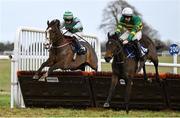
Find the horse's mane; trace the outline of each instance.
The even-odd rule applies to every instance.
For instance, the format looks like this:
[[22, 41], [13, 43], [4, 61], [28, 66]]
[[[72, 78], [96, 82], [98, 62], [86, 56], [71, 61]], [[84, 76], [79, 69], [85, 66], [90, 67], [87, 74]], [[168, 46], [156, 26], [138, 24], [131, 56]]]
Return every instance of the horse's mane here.
[[151, 44], [154, 46], [155, 46], [155, 44], [148, 36], [143, 34], [142, 37], [142, 39], [140, 40], [143, 44], [147, 46]]
[[60, 20], [56, 19], [52, 20], [49, 24], [49, 20], [48, 22], [48, 25], [51, 26], [55, 25], [55, 23], [58, 27], [59, 29], [60, 25]]

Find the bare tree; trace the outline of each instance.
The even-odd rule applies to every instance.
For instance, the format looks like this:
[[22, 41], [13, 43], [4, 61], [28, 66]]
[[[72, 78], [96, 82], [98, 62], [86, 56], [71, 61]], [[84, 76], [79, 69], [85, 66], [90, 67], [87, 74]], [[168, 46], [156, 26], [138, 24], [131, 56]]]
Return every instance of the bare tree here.
[[[127, 7], [131, 7], [134, 11], [134, 14], [140, 16], [142, 18], [142, 15], [136, 10], [134, 6], [130, 5], [127, 1], [123, 0], [114, 0], [116, 1], [111, 1], [103, 11], [102, 23], [100, 24], [99, 28], [104, 31], [105, 35], [106, 34], [109, 32], [114, 32], [118, 22], [122, 14], [121, 13], [123, 8]], [[156, 43], [156, 41], [161, 44], [158, 45], [163, 45], [165, 44], [161, 42], [163, 41], [159, 41], [160, 37], [157, 30], [156, 30], [151, 27], [142, 19], [143, 24], [143, 34], [148, 36], [149, 37]]]

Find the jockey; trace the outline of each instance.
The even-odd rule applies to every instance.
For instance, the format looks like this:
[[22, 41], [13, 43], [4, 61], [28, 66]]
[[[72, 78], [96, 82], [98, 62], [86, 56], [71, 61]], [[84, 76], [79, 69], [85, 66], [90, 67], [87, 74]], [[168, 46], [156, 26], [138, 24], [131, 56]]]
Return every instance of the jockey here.
[[86, 50], [85, 47], [82, 46], [78, 40], [79, 39], [83, 36], [81, 36], [82, 34], [83, 28], [81, 23], [79, 19], [77, 17], [73, 17], [73, 13], [69, 11], [66, 11], [63, 16], [64, 21], [61, 25], [60, 29], [66, 28], [64, 29], [68, 31], [67, 33], [66, 31], [66, 35], [69, 33], [73, 38], [74, 39], [73, 42], [75, 45], [76, 51], [77, 49], [78, 54], [83, 54], [85, 51]]
[[133, 15], [133, 10], [131, 8], [127, 7], [122, 10], [122, 17], [120, 19], [116, 28], [116, 33], [119, 34], [120, 34], [123, 28], [126, 28], [129, 32], [128, 38], [124, 40], [123, 39], [123, 43], [124, 45], [131, 41], [135, 42], [136, 48], [138, 59], [140, 59], [140, 61], [143, 61], [144, 60], [143, 56], [141, 52], [141, 46], [139, 41], [142, 37], [142, 29], [143, 27], [142, 22], [139, 16]]

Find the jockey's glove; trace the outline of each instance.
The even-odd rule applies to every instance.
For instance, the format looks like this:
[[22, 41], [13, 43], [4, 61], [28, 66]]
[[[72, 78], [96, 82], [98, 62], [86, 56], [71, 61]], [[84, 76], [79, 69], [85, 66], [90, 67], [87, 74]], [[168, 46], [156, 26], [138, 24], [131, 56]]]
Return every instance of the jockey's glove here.
[[67, 30], [70, 32], [72, 32], [73, 28], [68, 28]]

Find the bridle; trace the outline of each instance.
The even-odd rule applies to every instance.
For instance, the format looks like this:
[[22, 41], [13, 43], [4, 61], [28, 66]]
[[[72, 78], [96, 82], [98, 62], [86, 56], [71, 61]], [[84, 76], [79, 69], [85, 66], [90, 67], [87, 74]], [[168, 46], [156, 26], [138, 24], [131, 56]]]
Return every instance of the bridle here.
[[46, 50], [47, 49], [56, 48], [56, 49], [64, 47], [70, 44], [71, 43], [73, 42], [68, 42], [57, 46], [53, 46], [51, 42], [50, 41], [50, 32], [52, 29], [50, 26], [45, 32], [45, 43], [43, 43], [43, 44]]
[[[112, 58], [116, 56], [118, 57], [118, 56], [123, 50], [123, 48], [120, 43], [121, 43], [121, 40], [120, 42], [118, 38], [117, 40], [112, 38], [109, 40], [115, 41], [115, 44], [117, 47], [113, 53]], [[124, 60], [120, 61], [115, 62], [117, 63], [122, 63], [120, 64], [124, 63]]]

